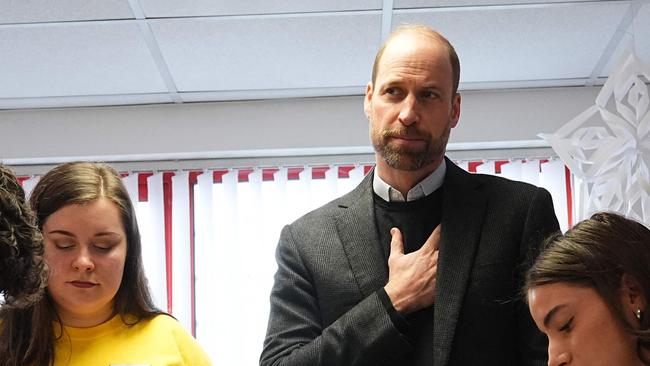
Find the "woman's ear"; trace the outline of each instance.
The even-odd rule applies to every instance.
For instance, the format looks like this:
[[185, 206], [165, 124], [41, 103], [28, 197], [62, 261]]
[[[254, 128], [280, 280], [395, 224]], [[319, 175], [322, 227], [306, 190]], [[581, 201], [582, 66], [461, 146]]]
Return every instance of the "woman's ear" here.
[[632, 276], [626, 273], [621, 277], [621, 303], [624, 310], [627, 314], [632, 314], [637, 321], [637, 323], [641, 320], [641, 316], [648, 315], [642, 313], [646, 308], [646, 299], [642, 289], [637, 280]]

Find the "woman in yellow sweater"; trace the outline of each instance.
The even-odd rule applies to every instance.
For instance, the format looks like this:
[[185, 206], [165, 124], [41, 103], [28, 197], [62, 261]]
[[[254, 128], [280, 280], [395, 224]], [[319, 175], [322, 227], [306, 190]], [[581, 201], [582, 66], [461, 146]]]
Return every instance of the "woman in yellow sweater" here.
[[[50, 272], [45, 297], [29, 309], [9, 309], [1, 314], [2, 328], [0, 332], [0, 366], [34, 365], [74, 366], [109, 365], [210, 365], [209, 359], [197, 343], [174, 318], [156, 309], [152, 302], [142, 265], [140, 237], [133, 206], [117, 172], [106, 165], [89, 163], [68, 163], [56, 167], [43, 176], [33, 191], [30, 201], [43, 234], [45, 250], [44, 256]], [[30, 333], [17, 331], [21, 329], [36, 329]]]

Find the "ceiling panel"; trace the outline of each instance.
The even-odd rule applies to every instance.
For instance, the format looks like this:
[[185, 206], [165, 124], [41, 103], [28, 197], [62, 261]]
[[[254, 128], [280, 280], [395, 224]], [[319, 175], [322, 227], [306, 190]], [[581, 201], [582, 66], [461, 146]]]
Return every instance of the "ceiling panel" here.
[[647, 21], [650, 19], [650, 3], [638, 7], [640, 8], [635, 12], [633, 11], [629, 14], [634, 18], [629, 23], [629, 27], [624, 27], [619, 29], [619, 35], [620, 41], [615, 45], [610, 57], [605, 65], [598, 75], [600, 78], [605, 78], [613, 72], [611, 71], [627, 58], [628, 52], [634, 52], [639, 59], [650, 65], [650, 38], [644, 35], [650, 34], [650, 22]]
[[[394, 0], [394, 9], [407, 8], [421, 8], [444, 7], [478, 6], [492, 6], [497, 5], [504, 6], [528, 4], [553, 3], [566, 3], [568, 0], [479, 0], [433, 0]], [[595, 0], [572, 0], [572, 2], [590, 2]]]
[[22, 23], [45, 22], [91, 20], [114, 19], [132, 19], [133, 15], [128, 0], [18, 0], [0, 0], [0, 24]]
[[142, 7], [147, 17], [206, 16], [223, 15], [286, 13], [330, 11], [366, 10], [382, 8], [382, 0], [356, 0], [352, 1], [340, 0], [313, 0], [309, 1], [299, 0], [270, 1], [266, 0], [224, 0], [220, 1], [208, 0], [192, 0], [188, 1], [166, 0], [139, 0]]
[[394, 12], [393, 24], [420, 22], [431, 26], [447, 36], [454, 45], [460, 57], [462, 69], [461, 82], [481, 82], [584, 78], [589, 77], [629, 6], [627, 2], [604, 2], [600, 3], [566, 4], [524, 6], [507, 9], [487, 7], [479, 10], [475, 8], [400, 10]]
[[380, 40], [380, 12], [372, 13], [349, 13], [245, 17], [169, 19], [151, 21], [151, 25], [162, 52], [179, 91], [206, 91], [274, 89], [355, 86], [363, 86], [369, 78], [371, 64]]
[[[268, 1], [202, 0], [0, 0], [0, 108], [18, 108], [86, 105], [280, 98], [361, 94], [369, 77], [373, 58], [380, 41], [383, 3], [394, 5], [392, 24], [420, 22], [433, 26], [451, 39], [461, 56], [463, 89], [476, 89], [582, 85], [603, 80], [589, 80], [593, 73], [605, 78], [626, 49], [633, 49], [645, 63], [650, 64], [650, 1], [538, 0], [353, 0]], [[150, 19], [134, 22], [130, 4], [140, 8]], [[156, 66], [161, 66], [165, 84]]]
[[44, 25], [0, 26], [0, 68], [0, 98], [41, 97], [114, 94], [147, 93], [167, 91], [134, 20], [112, 22], [45, 24]]

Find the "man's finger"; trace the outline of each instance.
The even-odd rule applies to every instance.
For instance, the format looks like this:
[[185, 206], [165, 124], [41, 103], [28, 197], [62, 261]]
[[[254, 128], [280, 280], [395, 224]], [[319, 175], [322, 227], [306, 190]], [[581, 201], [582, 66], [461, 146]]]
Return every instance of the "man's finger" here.
[[403, 240], [401, 232], [398, 228], [391, 228], [390, 233], [392, 237], [391, 239], [390, 250], [390, 254], [389, 256], [399, 255], [403, 255], [404, 253], [404, 249]]

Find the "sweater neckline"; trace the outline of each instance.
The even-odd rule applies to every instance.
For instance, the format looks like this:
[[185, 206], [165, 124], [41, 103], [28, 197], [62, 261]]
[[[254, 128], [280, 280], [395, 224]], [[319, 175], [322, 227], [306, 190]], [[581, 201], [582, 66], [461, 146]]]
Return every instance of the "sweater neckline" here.
[[[72, 327], [63, 325], [63, 332], [68, 335], [72, 339], [88, 339], [99, 338], [115, 332], [126, 326], [121, 314], [116, 314], [115, 316], [103, 323], [92, 327]], [[54, 333], [58, 333], [60, 328], [60, 323], [54, 321], [54, 327], [57, 328]], [[126, 316], [128, 321], [130, 317]]]

